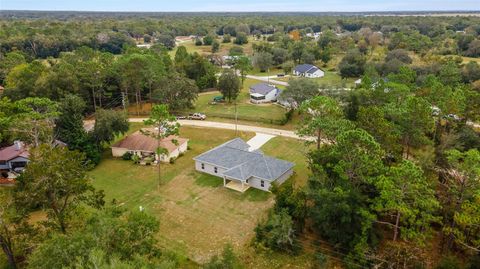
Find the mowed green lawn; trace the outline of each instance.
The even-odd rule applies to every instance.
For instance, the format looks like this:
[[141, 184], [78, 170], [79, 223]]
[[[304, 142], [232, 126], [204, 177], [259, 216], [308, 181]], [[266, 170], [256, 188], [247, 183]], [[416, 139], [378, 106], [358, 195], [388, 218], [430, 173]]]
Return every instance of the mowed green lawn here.
[[[250, 86], [261, 82], [253, 79], [246, 79], [237, 100], [237, 107], [238, 119], [243, 120], [253, 121], [267, 123], [278, 123], [284, 119], [286, 111], [285, 109], [275, 104], [253, 104], [249, 102], [249, 88]], [[186, 113], [197, 112], [205, 113], [208, 117], [218, 117], [234, 119], [235, 117], [235, 107], [234, 103], [223, 103], [211, 104], [215, 96], [221, 96], [221, 92], [213, 92], [209, 93], [204, 93], [199, 95], [194, 108], [185, 111]]]
[[[251, 188], [244, 194], [224, 188], [222, 179], [195, 171], [193, 157], [235, 137], [234, 131], [188, 127], [181, 127], [181, 136], [190, 139], [190, 150], [173, 164], [162, 164], [162, 174], [166, 183], [158, 187], [157, 166], [145, 166], [135, 165], [131, 162], [112, 158], [109, 153], [96, 168], [89, 173], [96, 188], [105, 191], [107, 201], [114, 199], [121, 205], [135, 211], [141, 206], [160, 220], [159, 242], [162, 246], [187, 256], [196, 262], [206, 262], [213, 254], [218, 254], [226, 243], [231, 243], [239, 254], [250, 256], [252, 251], [249, 243], [254, 235], [254, 229], [259, 220], [263, 219], [274, 202], [272, 194]], [[303, 184], [307, 175], [305, 158], [302, 151], [303, 142], [292, 139], [276, 137], [261, 148], [267, 153], [296, 163], [295, 174], [291, 179]], [[253, 137], [253, 133], [240, 132], [239, 136], [246, 140]], [[134, 124], [132, 130], [140, 128], [142, 124]], [[290, 263], [289, 258], [284, 261]]]

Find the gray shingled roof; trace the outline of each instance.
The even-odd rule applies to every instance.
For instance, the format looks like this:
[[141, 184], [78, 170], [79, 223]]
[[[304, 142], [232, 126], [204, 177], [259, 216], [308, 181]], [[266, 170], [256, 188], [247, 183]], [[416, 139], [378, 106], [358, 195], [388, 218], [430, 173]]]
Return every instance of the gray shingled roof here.
[[319, 68], [313, 65], [309, 64], [303, 64], [301, 65], [297, 65], [294, 70], [300, 73], [313, 73], [320, 69]]
[[267, 83], [259, 83], [251, 86], [250, 87], [250, 93], [256, 93], [264, 95], [266, 95], [272, 91], [273, 90], [277, 90], [281, 91], [278, 89], [273, 85], [271, 85]]
[[243, 139], [236, 138], [198, 156], [194, 158], [194, 160], [210, 164], [227, 169], [224, 173], [225, 176], [241, 180], [245, 180], [253, 176], [270, 181], [274, 181], [294, 166], [294, 164], [290, 162], [270, 157], [265, 155], [260, 151], [248, 151], [249, 145], [242, 140]]

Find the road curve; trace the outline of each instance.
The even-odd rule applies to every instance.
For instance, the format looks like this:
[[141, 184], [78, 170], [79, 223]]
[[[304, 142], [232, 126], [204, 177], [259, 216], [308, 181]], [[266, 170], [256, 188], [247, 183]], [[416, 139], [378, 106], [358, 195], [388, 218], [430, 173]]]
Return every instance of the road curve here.
[[[239, 131], [247, 131], [251, 132], [268, 134], [277, 136], [281, 136], [290, 138], [306, 140], [308, 138], [301, 137], [296, 134], [292, 131], [270, 128], [254, 126], [238, 124], [237, 127]], [[196, 127], [215, 128], [224, 129], [235, 130], [235, 124], [231, 123], [217, 122], [211, 121], [189, 120], [179, 120], [180, 125], [192, 126]], [[130, 118], [129, 121], [132, 122], [142, 122], [147, 118]]]

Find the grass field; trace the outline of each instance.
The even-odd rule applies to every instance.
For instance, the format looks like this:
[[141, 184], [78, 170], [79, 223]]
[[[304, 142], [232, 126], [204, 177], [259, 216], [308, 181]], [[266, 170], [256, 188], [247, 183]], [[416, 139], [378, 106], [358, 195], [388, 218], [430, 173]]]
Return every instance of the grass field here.
[[[175, 54], [178, 46], [185, 46], [188, 52], [191, 53], [196, 52], [202, 55], [207, 55], [211, 54], [211, 46], [196, 46], [194, 40], [189, 40], [179, 44], [172, 50], [168, 53], [173, 57]], [[216, 39], [220, 44], [219, 51], [215, 54], [222, 55], [229, 55], [229, 50], [234, 46], [239, 46], [233, 43], [235, 37], [232, 37], [232, 42], [228, 43], [222, 43], [222, 39]], [[250, 35], [248, 39], [249, 41], [247, 44], [241, 45], [244, 51], [244, 54], [249, 55], [253, 54], [252, 44], [260, 42], [255, 40], [255, 38]]]
[[[254, 84], [259, 83], [259, 81], [251, 79], [246, 79], [237, 100], [237, 107], [238, 119], [256, 122], [269, 123], [277, 124], [284, 119], [286, 113], [285, 109], [275, 104], [251, 104], [249, 101], [249, 87]], [[185, 113], [198, 112], [205, 113], [209, 117], [233, 119], [235, 118], [235, 107], [234, 103], [218, 103], [214, 105], [210, 104], [215, 96], [220, 96], [220, 92], [212, 92], [210, 93], [206, 93], [199, 95], [194, 108], [184, 111]]]
[[[249, 260], [254, 258], [258, 264], [266, 264], [258, 269], [268, 267], [268, 257], [254, 256], [249, 243], [254, 234], [254, 228], [260, 219], [264, 218], [268, 210], [273, 204], [273, 196], [269, 193], [250, 188], [246, 193], [242, 194], [222, 187], [222, 179], [196, 172], [194, 166], [193, 157], [217, 145], [234, 137], [234, 130], [203, 129], [190, 127], [181, 127], [181, 136], [190, 139], [190, 150], [173, 164], [161, 164], [165, 183], [157, 188], [157, 170], [155, 166], [139, 166], [127, 161], [112, 158], [108, 156], [90, 173], [95, 187], [105, 191], [107, 200], [115, 199], [120, 204], [135, 211], [141, 205], [150, 213], [158, 217], [161, 224], [158, 238], [162, 246], [185, 255], [198, 262], [203, 262], [219, 252], [226, 243], [231, 243], [239, 254]], [[302, 150], [302, 141], [277, 137], [267, 143], [262, 149], [267, 153], [296, 163], [295, 175], [290, 179], [303, 184], [306, 179], [306, 163]], [[255, 134], [241, 132], [239, 136], [247, 140]], [[132, 125], [132, 131], [141, 128], [141, 123]], [[284, 258], [285, 262], [292, 263], [291, 259]]]

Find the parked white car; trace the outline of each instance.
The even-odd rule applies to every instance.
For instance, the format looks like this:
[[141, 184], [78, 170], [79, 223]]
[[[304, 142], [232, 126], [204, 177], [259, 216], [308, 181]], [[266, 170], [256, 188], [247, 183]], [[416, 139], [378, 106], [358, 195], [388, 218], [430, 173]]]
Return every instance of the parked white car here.
[[206, 119], [206, 115], [201, 113], [193, 113], [194, 114], [190, 114], [188, 117], [188, 119], [197, 120], [204, 120]]

